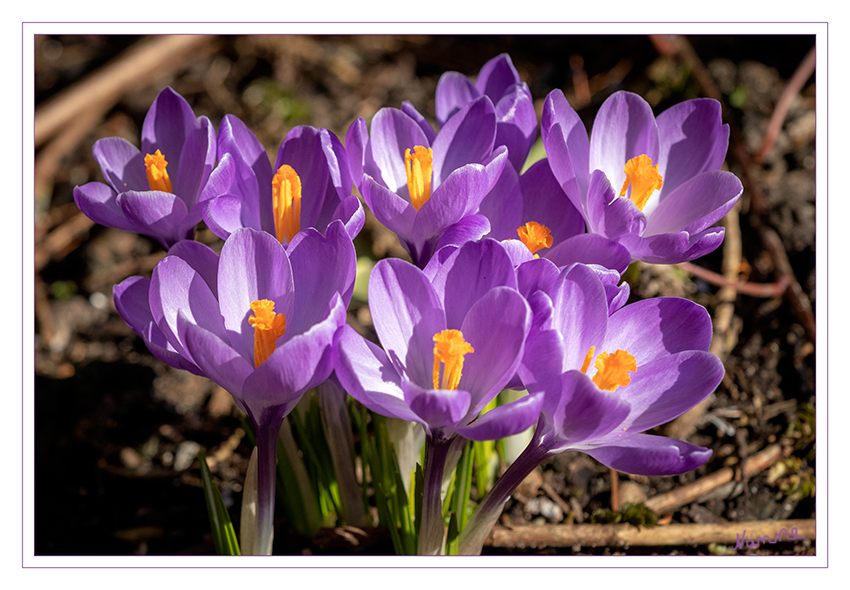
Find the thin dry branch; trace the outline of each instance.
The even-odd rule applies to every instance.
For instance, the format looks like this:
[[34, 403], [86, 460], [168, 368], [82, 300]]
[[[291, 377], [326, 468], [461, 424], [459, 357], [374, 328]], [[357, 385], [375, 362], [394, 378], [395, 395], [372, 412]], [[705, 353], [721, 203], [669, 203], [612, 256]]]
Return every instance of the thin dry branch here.
[[787, 83], [773, 111], [761, 146], [753, 156], [755, 163], [760, 162], [772, 147], [779, 133], [789, 109], [794, 99], [814, 72], [816, 63], [816, 48], [812, 47]]
[[[670, 492], [652, 497], [644, 504], [649, 508], [659, 514], [670, 512], [695, 501], [702, 496], [722, 485], [731, 481], [735, 478], [735, 469], [727, 467]], [[744, 478], [748, 478], [772, 465], [784, 457], [783, 449], [778, 445], [772, 445], [745, 460], [742, 465], [741, 474]]]
[[193, 60], [204, 55], [213, 49], [212, 35], [165, 35], [151, 37], [140, 42], [113, 61], [67, 89], [43, 106], [36, 109], [34, 120], [34, 143], [37, 147], [56, 134], [60, 129], [85, 113], [93, 111], [106, 112], [127, 90], [144, 86], [183, 68], [189, 60]]
[[[710, 543], [735, 544], [742, 540], [768, 537], [775, 541], [778, 534], [781, 543], [803, 539], [815, 540], [815, 519], [800, 519], [796, 520], [735, 522], [716, 524], [678, 524], [648, 528], [640, 528], [627, 524], [596, 524], [525, 526], [511, 527], [495, 526], [484, 546], [507, 548], [541, 549], [547, 547], [570, 547], [577, 545], [588, 547], [667, 546], [690, 545], [706, 545]], [[768, 543], [762, 543], [762, 548], [773, 547]]]

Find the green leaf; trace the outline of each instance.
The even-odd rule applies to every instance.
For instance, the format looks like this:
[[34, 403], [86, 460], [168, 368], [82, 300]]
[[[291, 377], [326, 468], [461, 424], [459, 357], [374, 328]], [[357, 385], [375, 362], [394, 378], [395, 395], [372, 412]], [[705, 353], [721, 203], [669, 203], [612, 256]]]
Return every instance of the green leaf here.
[[449, 521], [446, 544], [446, 555], [458, 555], [459, 543], [458, 545], [459, 537], [459, 530], [456, 515], [452, 514]]
[[204, 451], [200, 450], [198, 454], [205, 499], [216, 551], [219, 555], [240, 555], [239, 546], [235, 531], [218, 488], [212, 480]]

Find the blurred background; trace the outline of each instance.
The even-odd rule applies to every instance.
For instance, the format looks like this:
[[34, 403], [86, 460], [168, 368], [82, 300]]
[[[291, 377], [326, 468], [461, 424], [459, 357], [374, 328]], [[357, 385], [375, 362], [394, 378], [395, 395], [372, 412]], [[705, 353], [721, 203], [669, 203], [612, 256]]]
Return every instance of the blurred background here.
[[[726, 218], [727, 240], [721, 249], [690, 264], [667, 267], [643, 265], [632, 287], [632, 300], [665, 295], [688, 297], [709, 308], [716, 329], [712, 349], [726, 363], [726, 379], [705, 404], [658, 431], [714, 449], [712, 460], [695, 472], [667, 479], [619, 475], [619, 502], [643, 502], [658, 509], [661, 523], [712, 523], [815, 518], [815, 321], [815, 114], [814, 36], [255, 36], [37, 36], [35, 40], [35, 465], [35, 554], [211, 554], [213, 550], [196, 457], [202, 447], [238, 529], [241, 488], [251, 448], [228, 393], [207, 380], [159, 363], [117, 315], [112, 302], [112, 286], [131, 275], [148, 275], [165, 253], [149, 238], [93, 224], [75, 208], [73, 187], [103, 179], [90, 150], [97, 139], [118, 135], [137, 145], [145, 113], [162, 87], [171, 86], [216, 126], [228, 112], [241, 118], [274, 156], [287, 131], [299, 124], [326, 127], [342, 138], [356, 117], [371, 118], [378, 109], [408, 100], [434, 124], [434, 92], [441, 73], [452, 70], [474, 77], [486, 60], [506, 51], [532, 92], [539, 116], [545, 96], [553, 89], [562, 89], [589, 129], [600, 104], [617, 89], [640, 93], [658, 113], [684, 99], [709, 96], [722, 101], [731, 133], [727, 164], [746, 187], [740, 205]], [[503, 520], [507, 524], [600, 522], [600, 512], [612, 507], [609, 471], [582, 454], [565, 453], [545, 463], [532, 481], [507, 503]], [[297, 537], [283, 520], [276, 525], [275, 554], [392, 553], [392, 546], [378, 530], [348, 545], [334, 530], [310, 540]], [[395, 238], [367, 213], [367, 224], [354, 245], [363, 264], [389, 256], [406, 256]], [[533, 553], [723, 554], [722, 544], [630, 548], [540, 548]], [[726, 469], [733, 475], [695, 499], [666, 505], [657, 498], [701, 477]], [[368, 308], [356, 296], [349, 309], [349, 321], [365, 334], [370, 330]], [[771, 546], [767, 553], [814, 554], [812, 541]], [[485, 553], [529, 553], [511, 544], [485, 548]], [[202, 227], [196, 238], [218, 250], [221, 242]]]

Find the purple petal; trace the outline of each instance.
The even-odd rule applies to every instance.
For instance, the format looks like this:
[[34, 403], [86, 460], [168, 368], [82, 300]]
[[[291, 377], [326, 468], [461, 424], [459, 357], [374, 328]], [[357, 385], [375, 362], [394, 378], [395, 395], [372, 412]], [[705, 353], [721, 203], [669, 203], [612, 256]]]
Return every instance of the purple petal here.
[[173, 191], [184, 200], [188, 210], [193, 207], [207, 182], [216, 162], [216, 142], [214, 129], [210, 121], [205, 117], [199, 117], [183, 143], [178, 162], [176, 166], [169, 162], [169, 168], [173, 171], [171, 176], [173, 185]]
[[641, 235], [644, 231], [647, 223], [646, 216], [628, 197], [618, 197], [608, 178], [599, 170], [595, 170], [591, 176], [585, 203], [588, 225], [594, 233], [600, 234], [610, 239], [615, 239], [624, 234], [630, 234]]
[[192, 240], [182, 240], [170, 248], [168, 252], [168, 256], [175, 256], [184, 260], [203, 278], [216, 300], [218, 296], [217, 280], [219, 257], [211, 248], [199, 242]]
[[523, 346], [531, 325], [532, 317], [530, 308], [524, 298], [516, 290], [506, 287], [498, 287], [491, 290], [472, 306], [463, 321], [461, 328], [464, 338], [476, 351], [466, 355], [459, 387], [471, 393], [470, 411], [475, 416], [495, 397], [513, 376], [522, 358]]
[[432, 389], [424, 389], [411, 382], [406, 381], [402, 383], [406, 404], [416, 413], [422, 421], [433, 429], [456, 426], [466, 414], [470, 404], [470, 393], [461, 389], [454, 390]]
[[597, 353], [603, 350], [611, 352], [621, 349], [627, 351], [635, 357], [639, 366], [661, 356], [689, 350], [708, 350], [711, 342], [712, 330], [710, 317], [705, 308], [688, 300], [672, 297], [661, 297], [641, 301], [628, 305], [611, 315], [608, 324], [607, 334], [602, 348], [597, 348]]
[[138, 232], [156, 238], [165, 249], [180, 240], [190, 238], [194, 233], [194, 227], [188, 232], [182, 229], [182, 223], [188, 212], [184, 201], [174, 194], [160, 191], [149, 191], [143, 192], [129, 191], [118, 195], [116, 201], [127, 219], [137, 227]]
[[608, 303], [602, 283], [594, 271], [585, 265], [576, 265], [562, 273], [554, 288], [549, 292], [554, 307], [553, 326], [562, 336], [564, 343], [564, 369], [576, 369], [580, 368], [590, 347], [601, 344], [605, 336], [608, 323]]
[[341, 220], [350, 239], [354, 240], [362, 229], [365, 223], [365, 211], [359, 199], [355, 195], [350, 195], [341, 201], [334, 212], [332, 218]]
[[690, 243], [690, 237], [687, 232], [683, 231], [676, 233], [654, 235], [644, 238], [634, 234], [625, 234], [619, 237], [618, 241], [628, 249], [633, 259], [658, 264], [675, 264], [689, 259], [685, 255]]
[[[415, 146], [432, 147], [419, 126], [415, 121], [398, 109], [384, 108], [376, 113], [371, 122], [371, 138], [370, 145], [373, 158], [382, 176], [382, 180], [390, 190], [407, 196], [407, 176], [405, 168], [405, 153], [407, 149], [413, 150]], [[434, 149], [434, 171], [438, 170], [436, 164], [437, 153]], [[435, 173], [434, 179], [438, 178]]]
[[160, 92], [146, 115], [142, 130], [142, 146], [141, 153], [146, 154], [153, 154], [158, 148], [169, 163], [170, 169], [175, 170], [181, 168], [180, 160], [184, 142], [195, 126], [195, 116], [187, 101], [168, 86]]
[[517, 238], [517, 229], [523, 225], [523, 194], [520, 189], [519, 178], [509, 159], [492, 190], [482, 200], [478, 211], [489, 219], [491, 227], [489, 237], [499, 240], [512, 239]]
[[113, 288], [115, 306], [120, 316], [135, 333], [141, 337], [152, 354], [158, 359], [172, 366], [189, 371], [194, 374], [204, 376], [203, 372], [192, 362], [179, 354], [154, 322], [149, 303], [149, 291], [150, 279], [139, 277], [130, 277]]
[[723, 240], [725, 232], [725, 228], [721, 227], [712, 227], [696, 235], [689, 236], [688, 246], [680, 261], [689, 261], [703, 256], [717, 249], [721, 244]]
[[478, 441], [501, 439], [523, 431], [530, 427], [535, 423], [539, 416], [543, 400], [543, 393], [538, 393], [525, 396], [511, 403], [494, 408], [472, 422], [469, 426], [455, 427], [453, 430], [466, 439]]
[[520, 380], [527, 390], [532, 391], [544, 389], [553, 379], [558, 381], [563, 372], [564, 344], [563, 337], [552, 327], [552, 319], [554, 315], [554, 309], [551, 299], [543, 291], [537, 291], [527, 298], [533, 315], [532, 325], [526, 340], [522, 361], [517, 371]]
[[584, 233], [585, 223], [581, 212], [577, 209], [561, 188], [549, 165], [549, 160], [544, 158], [531, 166], [518, 178], [523, 198], [522, 222], [535, 221], [546, 226], [550, 230], [554, 246], [569, 238]]
[[105, 226], [135, 232], [139, 230], [138, 226], [133, 222], [127, 219], [116, 201], [117, 194], [106, 184], [99, 182], [91, 182], [79, 187], [75, 187], [73, 193], [74, 199], [78, 207], [88, 218], [97, 223]]
[[420, 423], [421, 419], [406, 405], [401, 385], [401, 378], [386, 353], [380, 348], [369, 342], [355, 332], [351, 326], [344, 325], [336, 337], [334, 368], [336, 375], [344, 389], [353, 397], [371, 410], [383, 415], [397, 418], [408, 421]]
[[[189, 262], [177, 256], [167, 256], [154, 267], [150, 287], [150, 308], [153, 320], [178, 353], [182, 353], [185, 344], [179, 336], [178, 323], [178, 316], [182, 315], [185, 320], [210, 332], [218, 338], [227, 338], [223, 320], [217, 308], [216, 299], [203, 276], [192, 267]], [[200, 367], [198, 360], [190, 358]]]
[[587, 188], [589, 173], [589, 141], [585, 127], [578, 115], [568, 103], [561, 90], [554, 90], [545, 98], [541, 122], [541, 135], [551, 170], [563, 190], [579, 212], [584, 212], [583, 197]]
[[469, 164], [483, 163], [490, 155], [493, 149], [496, 132], [496, 117], [492, 102], [486, 96], [481, 96], [464, 107], [443, 126], [432, 144], [433, 152], [433, 174], [432, 187], [437, 188], [455, 171]]
[[401, 110], [415, 121], [420, 127], [427, 138], [430, 146], [434, 144], [433, 143], [436, 138], [437, 133], [421, 113], [408, 101], [402, 101]]
[[521, 294], [528, 297], [535, 291], [540, 290], [548, 292], [558, 278], [560, 272], [557, 266], [549, 260], [544, 258], [539, 258], [530, 260], [517, 268], [517, 288]]
[[497, 131], [494, 146], [505, 145], [509, 151], [509, 158], [516, 169], [521, 170], [524, 165], [530, 150], [535, 140], [537, 131], [537, 119], [531, 95], [526, 84], [522, 83], [516, 85], [496, 103]]
[[494, 187], [507, 161], [507, 155], [505, 147], [499, 147], [485, 164], [468, 164], [456, 170], [432, 193], [431, 197], [420, 209], [414, 221], [414, 235], [422, 239], [427, 239], [439, 233], [465, 216], [476, 213], [482, 200]]
[[653, 476], [676, 475], [695, 469], [703, 464], [710, 458], [712, 450], [670, 438], [641, 434], [622, 436], [618, 443], [604, 446], [576, 449], [588, 454], [610, 468], [626, 473]]
[[725, 157], [729, 139], [729, 126], [722, 124], [721, 109], [720, 103], [713, 99], [695, 99], [679, 103], [661, 113], [656, 120], [660, 140], [658, 162], [663, 181], [660, 197], [661, 201], [682, 183], [703, 172], [711, 170], [719, 170]]
[[514, 66], [510, 57], [506, 52], [493, 58], [484, 64], [479, 72], [476, 82], [476, 88], [481, 94], [485, 94], [490, 97], [495, 101], [499, 100], [513, 85], [521, 82], [518, 72]]
[[289, 132], [279, 148], [273, 171], [277, 171], [282, 165], [288, 165], [293, 168], [301, 180], [302, 194], [300, 219], [302, 228], [315, 227], [319, 218], [326, 197], [330, 175], [328, 163], [328, 154], [333, 158], [333, 153], [325, 154], [322, 143], [326, 141], [330, 152], [330, 141], [326, 132], [307, 126], [297, 126]]
[[417, 215], [416, 209], [406, 200], [382, 185], [368, 175], [364, 174], [360, 189], [367, 205], [380, 223], [398, 235], [402, 239], [412, 237], [414, 221]]
[[[362, 192], [361, 184], [364, 172], [364, 164], [369, 140], [367, 128], [365, 120], [362, 117], [355, 120], [348, 129], [346, 136], [346, 147], [347, 159], [351, 176], [358, 190]], [[381, 183], [383, 178], [376, 177]], [[373, 170], [370, 174], [373, 174], [377, 170]]]
[[599, 265], [616, 271], [621, 274], [626, 270], [631, 261], [631, 254], [624, 246], [603, 236], [595, 234], [580, 234], [566, 240], [550, 250], [546, 257], [560, 268], [576, 263]]
[[586, 441], [590, 442], [614, 431], [626, 418], [629, 412], [629, 404], [623, 400], [616, 393], [599, 389], [586, 374], [573, 370], [562, 374], [558, 388], [553, 391], [547, 391], [543, 411], [546, 427], [547, 446], [555, 453]]
[[264, 148], [243, 122], [232, 115], [226, 115], [221, 122], [218, 141], [219, 158], [229, 155], [233, 157], [235, 168], [232, 184], [228, 192], [237, 195], [243, 200], [241, 218], [243, 227], [251, 227], [274, 233], [272, 205], [272, 168]]
[[206, 376], [220, 385], [236, 397], [242, 398], [243, 383], [253, 370], [253, 362], [246, 359], [215, 334], [199, 326], [185, 316], [182, 309], [177, 318], [177, 326], [181, 340], [184, 344], [187, 352], [195, 361]]
[[433, 336], [446, 328], [445, 315], [433, 287], [422, 272], [412, 265], [399, 259], [386, 259], [378, 262], [371, 272], [369, 284], [369, 304], [375, 329], [383, 346], [398, 372], [422, 387], [428, 387], [433, 381]]
[[93, 155], [100, 167], [104, 177], [114, 190], [119, 193], [129, 190], [149, 190], [150, 186], [146, 174], [146, 168], [144, 162], [144, 156], [139, 149], [121, 137], [108, 137], [96, 141], [93, 148]]
[[[283, 313], [288, 323], [295, 321], [293, 283], [291, 265], [282, 245], [271, 234], [244, 227], [233, 233], [223, 246], [220, 258], [218, 278], [219, 305], [229, 337], [229, 344], [247, 358], [254, 359], [254, 330], [248, 319], [253, 313], [250, 306], [254, 301], [268, 299], [275, 303], [275, 313]], [[289, 338], [286, 332], [282, 338]]]
[[356, 254], [351, 240], [340, 221], [336, 221], [329, 226], [325, 237], [312, 228], [302, 231], [303, 238], [288, 250], [295, 290], [295, 301], [294, 316], [287, 324], [287, 330], [299, 334], [320, 320], [326, 313], [329, 303], [337, 293], [342, 296], [344, 306], [347, 307], [351, 297], [356, 273]]
[[243, 206], [244, 200], [234, 195], [223, 195], [206, 202], [204, 208], [203, 219], [208, 228], [218, 237], [225, 241], [234, 231], [243, 227], [253, 227], [245, 223]]
[[471, 215], [463, 218], [443, 231], [436, 243], [434, 250], [436, 252], [447, 246], [460, 246], [468, 242], [479, 240], [489, 232], [491, 227], [488, 219], [482, 215]]
[[630, 417], [621, 425], [631, 432], [641, 432], [673, 420], [693, 407], [714, 391], [722, 380], [725, 372], [722, 362], [712, 353], [701, 351], [685, 351], [657, 359], [638, 366], [637, 371], [631, 374], [631, 383], [617, 389], [618, 394], [628, 401], [631, 407]]
[[447, 120], [481, 94], [469, 78], [458, 72], [449, 71], [442, 74], [437, 85], [435, 97], [435, 112], [441, 128]]
[[732, 173], [718, 170], [706, 172], [684, 182], [664, 199], [660, 201], [657, 207], [648, 214], [646, 229], [640, 234], [646, 237], [657, 234], [678, 232], [683, 230], [689, 233], [698, 233], [711, 226], [725, 215], [736, 203], [743, 190], [740, 180]]
[[503, 247], [496, 240], [486, 239], [478, 242], [467, 242], [446, 260], [431, 282], [439, 300], [444, 302], [446, 325], [447, 329], [459, 329], [471, 307], [491, 289], [503, 286], [516, 288], [516, 277], [511, 259]]
[[597, 115], [593, 125], [590, 143], [590, 170], [602, 170], [617, 190], [621, 187], [626, 177], [624, 171], [625, 164], [629, 159], [645, 154], [657, 165], [659, 142], [658, 131], [651, 108], [647, 102], [637, 94], [620, 91], [615, 93], [604, 102]]

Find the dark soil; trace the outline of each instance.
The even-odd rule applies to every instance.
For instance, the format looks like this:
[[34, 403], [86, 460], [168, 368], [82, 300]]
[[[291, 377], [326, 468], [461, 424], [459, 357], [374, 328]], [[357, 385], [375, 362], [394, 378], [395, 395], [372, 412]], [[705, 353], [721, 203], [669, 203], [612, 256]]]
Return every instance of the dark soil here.
[[[329, 128], [342, 138], [351, 122], [407, 100], [433, 119], [435, 86], [442, 71], [456, 70], [473, 77], [489, 58], [508, 52], [540, 107], [549, 90], [562, 88], [589, 126], [602, 101], [618, 89], [640, 92], [658, 112], [681, 100], [706, 95], [692, 62], [645, 36], [329, 36], [301, 37], [229, 36], [213, 39], [214, 49], [186, 59], [177, 72], [126, 92], [98, 123], [60, 149], [48, 141], [36, 149], [36, 258], [47, 257], [35, 274], [35, 554], [213, 554], [196, 457], [199, 444], [216, 460], [212, 471], [238, 529], [241, 486], [251, 449], [228, 394], [209, 381], [159, 363], [118, 316], [111, 301], [112, 286], [133, 274], [148, 275], [164, 253], [149, 239], [99, 225], [73, 232], [73, 186], [102, 178], [90, 152], [98, 138], [118, 135], [137, 143], [146, 110], [162, 87], [170, 85], [216, 125], [227, 112], [240, 116], [273, 153], [288, 130], [299, 123]], [[643, 500], [742, 461], [770, 444], [781, 444], [788, 458], [768, 470], [721, 488], [672, 514], [669, 522], [710, 523], [815, 518], [815, 348], [805, 315], [787, 296], [754, 297], [739, 293], [734, 300], [734, 313], [724, 331], [726, 377], [689, 440], [714, 449], [711, 460], [695, 472], [665, 479], [620, 475], [620, 502]], [[813, 75], [792, 103], [779, 136], [761, 163], [751, 165], [741, 208], [741, 281], [772, 284], [782, 276], [775, 253], [765, 247], [763, 228], [777, 232], [804, 298], [815, 305], [815, 79]], [[785, 85], [814, 43], [814, 36], [708, 36], [687, 38], [727, 106], [734, 139], [727, 158], [729, 169], [744, 178], [741, 160], [732, 156], [735, 145], [754, 154]], [[502, 521], [513, 524], [591, 522], [598, 510], [611, 508], [609, 471], [584, 455], [568, 452], [543, 464], [538, 483], [508, 501]], [[141, 40], [135, 37], [57, 36], [36, 38], [36, 108], [55, 98]], [[631, 298], [665, 295], [687, 296], [706, 306], [717, 322], [718, 287], [677, 268], [644, 266]], [[393, 552], [387, 531], [368, 531], [370, 540], [355, 547], [330, 531], [313, 540], [298, 538], [281, 518], [276, 529], [275, 554]], [[370, 218], [356, 244], [359, 257], [404, 256], [394, 236]], [[533, 553], [717, 554], [725, 550], [715, 545], [627, 549], [550, 548]], [[814, 541], [772, 546], [763, 553], [815, 554]], [[722, 274], [722, 248], [694, 264]], [[369, 323], [363, 304], [355, 300], [349, 310], [352, 323]], [[203, 228], [197, 238], [213, 246], [220, 241]], [[530, 550], [485, 548], [485, 552], [521, 554]], [[588, 102], [581, 91], [583, 75], [589, 82]], [[563, 501], [555, 502], [546, 487]]]

